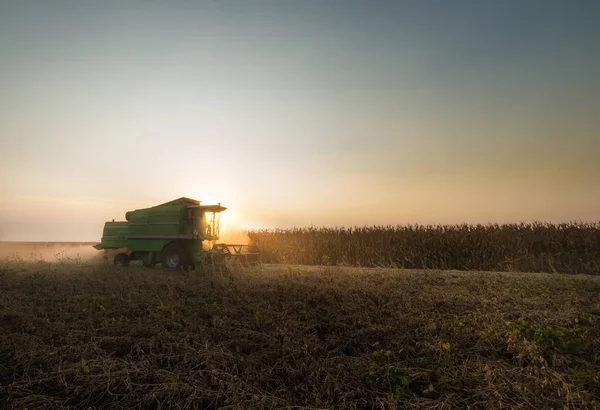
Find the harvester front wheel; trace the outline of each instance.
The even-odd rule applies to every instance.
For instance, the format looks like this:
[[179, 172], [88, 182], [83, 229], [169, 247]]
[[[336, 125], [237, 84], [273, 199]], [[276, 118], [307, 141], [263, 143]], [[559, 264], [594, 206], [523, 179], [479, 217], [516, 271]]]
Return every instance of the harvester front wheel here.
[[177, 269], [183, 266], [186, 262], [185, 254], [183, 250], [179, 246], [175, 245], [171, 245], [166, 247], [163, 251], [162, 260], [162, 267], [169, 269]]
[[118, 253], [114, 258], [114, 264], [120, 266], [128, 266], [129, 264], [129, 255], [128, 255], [125, 253]]

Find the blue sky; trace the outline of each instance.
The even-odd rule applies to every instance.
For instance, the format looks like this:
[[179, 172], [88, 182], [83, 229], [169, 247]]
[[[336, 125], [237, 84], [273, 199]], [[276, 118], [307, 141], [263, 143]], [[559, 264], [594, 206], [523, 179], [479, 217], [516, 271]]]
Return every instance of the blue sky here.
[[103, 220], [123, 217], [125, 211], [185, 196], [221, 202], [230, 208], [222, 219], [233, 228], [371, 224], [591, 220], [600, 220], [600, 162], [600, 5], [594, 1], [204, 1], [0, 1], [0, 240], [93, 240], [100, 236]]

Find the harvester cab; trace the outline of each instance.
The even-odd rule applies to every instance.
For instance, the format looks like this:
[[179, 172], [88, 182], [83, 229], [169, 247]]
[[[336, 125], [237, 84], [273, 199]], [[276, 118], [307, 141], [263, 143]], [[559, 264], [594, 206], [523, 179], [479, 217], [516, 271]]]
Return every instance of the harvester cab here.
[[220, 205], [203, 205], [199, 201], [183, 197], [157, 206], [127, 212], [125, 216], [126, 221], [106, 222], [101, 242], [93, 247], [99, 250], [115, 250], [114, 263], [120, 265], [127, 265], [130, 261], [141, 260], [146, 267], [161, 263], [163, 267], [173, 269], [198, 267], [203, 270], [216, 267], [220, 269], [226, 268], [226, 263], [233, 258], [244, 261], [259, 261], [260, 255], [255, 247], [244, 245], [244, 252], [228, 252], [231, 246], [226, 244], [217, 244], [220, 233], [220, 213], [228, 209]]
[[219, 204], [217, 205], [212, 205], [204, 206], [200, 205], [196, 206], [191, 206], [187, 208], [188, 213], [187, 218], [193, 230], [193, 235], [207, 241], [215, 241], [219, 239], [220, 231], [220, 213], [226, 209]]

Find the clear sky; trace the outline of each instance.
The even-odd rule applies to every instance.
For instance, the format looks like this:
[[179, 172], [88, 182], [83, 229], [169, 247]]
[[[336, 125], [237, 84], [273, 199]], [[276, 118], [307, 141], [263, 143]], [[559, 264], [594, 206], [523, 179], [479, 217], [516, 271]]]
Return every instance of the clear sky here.
[[600, 220], [600, 4], [597, 0], [431, 1], [278, 0], [64, 1], [0, 0], [0, 240], [99, 240], [105, 219], [123, 219], [125, 212], [185, 196], [228, 206], [223, 222], [236, 228], [421, 223]]

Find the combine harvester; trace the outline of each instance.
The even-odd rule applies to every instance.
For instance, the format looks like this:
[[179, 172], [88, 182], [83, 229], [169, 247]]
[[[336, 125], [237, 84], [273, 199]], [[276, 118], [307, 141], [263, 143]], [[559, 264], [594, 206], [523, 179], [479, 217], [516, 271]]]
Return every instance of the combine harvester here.
[[120, 251], [114, 256], [114, 264], [124, 266], [128, 265], [130, 261], [140, 260], [146, 266], [153, 266], [158, 263], [169, 269], [196, 269], [204, 271], [227, 270], [234, 265], [246, 265], [260, 262], [260, 253], [255, 245], [244, 245], [216, 243], [219, 238], [220, 213], [227, 209], [219, 204], [215, 205], [201, 205], [200, 201], [184, 197], [153, 207], [127, 212], [125, 216], [126, 221], [106, 222], [101, 242], [93, 247], [98, 250], [116, 250]]

